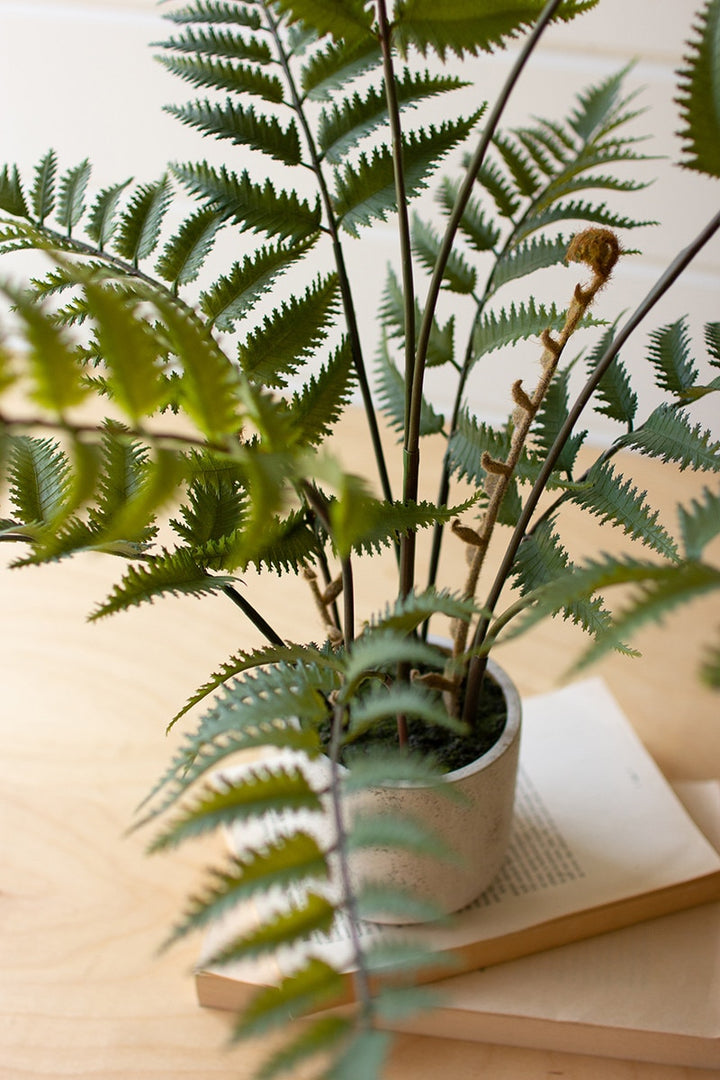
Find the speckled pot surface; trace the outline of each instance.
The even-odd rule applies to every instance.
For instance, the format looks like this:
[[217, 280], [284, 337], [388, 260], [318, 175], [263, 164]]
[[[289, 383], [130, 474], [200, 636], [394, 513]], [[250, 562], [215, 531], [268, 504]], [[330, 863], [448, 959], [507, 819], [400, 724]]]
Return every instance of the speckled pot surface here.
[[[476, 761], [443, 776], [440, 785], [451, 785], [462, 793], [463, 799], [449, 798], [432, 787], [410, 783], [374, 788], [353, 798], [352, 813], [384, 813], [412, 818], [428, 827], [457, 858], [449, 861], [395, 849], [373, 849], [353, 854], [352, 871], [357, 880], [376, 881], [387, 886], [394, 885], [432, 903], [446, 914], [460, 910], [477, 898], [499, 870], [507, 848], [512, 821], [521, 727], [521, 704], [517, 690], [507, 674], [493, 662], [489, 660], [488, 671], [501, 688], [506, 699], [508, 714], [504, 731], [492, 749]], [[404, 923], [414, 920], [378, 912], [372, 914], [373, 922]]]

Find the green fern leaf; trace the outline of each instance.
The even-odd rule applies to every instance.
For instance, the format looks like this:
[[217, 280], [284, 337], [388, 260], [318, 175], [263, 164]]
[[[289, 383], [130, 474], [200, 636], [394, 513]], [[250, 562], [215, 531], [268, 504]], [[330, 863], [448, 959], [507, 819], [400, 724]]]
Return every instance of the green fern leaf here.
[[[342, 978], [332, 967], [320, 960], [312, 958], [291, 975], [284, 977], [279, 984], [261, 990], [254, 995], [250, 1004], [242, 1013], [235, 1029], [235, 1038], [245, 1038], [263, 1034], [270, 1030], [287, 1024], [306, 1013], [315, 1011], [339, 996], [343, 985]], [[357, 1080], [365, 1080], [364, 1077], [357, 1076]]]
[[238, 347], [238, 360], [244, 372], [261, 386], [283, 388], [287, 383], [287, 376], [294, 374], [306, 360], [324, 341], [337, 309], [338, 293], [338, 279], [334, 273], [324, 278], [319, 278], [300, 296], [294, 296], [270, 316], [265, 317], [263, 325], [254, 331]]
[[[362, 138], [377, 127], [387, 122], [387, 105], [385, 95], [379, 88], [370, 87], [363, 96], [358, 91], [350, 98], [345, 98], [338, 104], [322, 110], [318, 127], [317, 142], [327, 161], [338, 165], [347, 152]], [[434, 76], [427, 72], [412, 73], [407, 69], [396, 79], [396, 92], [400, 108], [416, 107], [427, 98], [467, 85], [457, 78], [449, 76]]]
[[111, 614], [145, 603], [150, 603], [162, 595], [189, 595], [198, 597], [222, 591], [223, 587], [231, 583], [232, 578], [209, 575], [200, 567], [187, 549], [177, 549], [172, 552], [164, 551], [145, 564], [136, 567], [131, 566], [106, 600], [95, 608], [89, 616], [90, 620], [97, 620]]
[[663, 390], [680, 399], [684, 398], [687, 391], [693, 388], [698, 378], [698, 372], [690, 358], [690, 339], [686, 318], [682, 318], [673, 323], [650, 333], [650, 345], [648, 349], [648, 358], [656, 371], [656, 384]]
[[263, 26], [261, 15], [254, 0], [249, 4], [243, 4], [230, 0], [196, 0], [196, 2], [187, 4], [183, 8], [173, 9], [164, 14], [164, 18], [181, 25], [197, 23], [220, 24], [227, 24], [245, 27], [255, 30], [260, 30]]
[[269, 570], [279, 575], [291, 572], [296, 574], [316, 557], [318, 544], [317, 537], [308, 524], [302, 512], [296, 512], [285, 518], [275, 517], [267, 522], [263, 537], [248, 550], [244, 533], [240, 530], [217, 541], [209, 541], [198, 553], [204, 563], [228, 570], [239, 569], [243, 571], [251, 564], [259, 571]]
[[250, 94], [274, 105], [284, 102], [283, 86], [277, 76], [246, 64], [223, 60], [216, 60], [203, 57], [189, 57], [182, 55], [177, 57], [159, 56], [159, 60], [167, 70], [194, 86], [238, 94]]
[[[546, 455], [554, 443], [569, 414], [568, 403], [570, 366], [555, 374], [532, 425], [532, 438], [534, 442]], [[571, 477], [578, 452], [588, 434], [585, 430], [571, 435], [565, 442], [556, 463], [556, 470]]]
[[217, 330], [231, 330], [237, 320], [243, 318], [258, 298], [269, 290], [276, 278], [301, 258], [314, 246], [317, 236], [292, 244], [279, 243], [262, 247], [252, 255], [246, 256], [242, 263], [235, 263], [229, 275], [220, 276], [212, 288], [202, 293], [199, 300], [200, 308]]
[[308, 893], [287, 908], [268, 917], [258, 926], [239, 936], [234, 937], [232, 941], [207, 957], [210, 964], [221, 967], [239, 960], [254, 958], [283, 947], [308, 940], [313, 934], [329, 932], [335, 917], [335, 907], [326, 898], [313, 893]]
[[512, 573], [521, 594], [526, 597], [544, 587], [552, 586], [557, 588], [558, 595], [548, 599], [544, 606], [544, 612], [554, 614], [559, 613], [594, 636], [607, 632], [612, 623], [611, 617], [599, 598], [591, 598], [592, 594], [572, 593], [570, 597], [566, 597], [557, 583], [572, 580], [577, 571], [549, 522], [543, 522], [535, 529], [526, 535], [518, 551]]
[[145, 460], [140, 484], [133, 492], [132, 497], [119, 504], [110, 518], [103, 523], [103, 530], [97, 542], [106, 547], [119, 541], [123, 543], [143, 543], [160, 509], [176, 501], [176, 492], [187, 471], [187, 461], [172, 450], [156, 447], [152, 457]]
[[[416, 46], [423, 54], [432, 49], [444, 60], [449, 51], [461, 57], [467, 54], [477, 55], [482, 51], [491, 52], [499, 48], [533, 25], [543, 10], [542, 0], [515, 0], [511, 2], [493, 2], [480, 5], [463, 0], [445, 0], [441, 6], [431, 0], [400, 0], [396, 9], [397, 36], [400, 47]], [[569, 19], [594, 6], [597, 0], [572, 0], [562, 6], [556, 18]]]
[[542, 236], [523, 241], [516, 246], [506, 248], [499, 257], [492, 274], [492, 292], [496, 291], [506, 284], [545, 268], [563, 263], [567, 252], [568, 242], [562, 235], [552, 238]]
[[515, 188], [519, 195], [528, 198], [533, 197], [541, 184], [533, 164], [522, 147], [512, 140], [509, 136], [497, 135], [493, 141], [493, 145], [500, 155], [512, 178]]
[[678, 462], [681, 471], [688, 467], [694, 470], [720, 471], [720, 442], [712, 440], [712, 433], [708, 430], [703, 431], [701, 425], [692, 426], [686, 413], [664, 403], [653, 411], [643, 425], [624, 439], [624, 443], [660, 460]]
[[53, 212], [55, 205], [55, 190], [57, 170], [57, 157], [55, 151], [50, 150], [42, 159], [35, 169], [35, 176], [30, 195], [33, 213], [41, 226], [45, 220]]
[[277, 1076], [296, 1075], [298, 1068], [306, 1059], [330, 1053], [338, 1042], [346, 1040], [353, 1027], [351, 1018], [336, 1016], [325, 1016], [315, 1020], [305, 1019], [300, 1032], [287, 1041], [263, 1062], [257, 1075], [257, 1080], [276, 1080]]
[[152, 254], [158, 243], [162, 223], [169, 206], [171, 195], [169, 183], [167, 177], [163, 177], [158, 183], [139, 187], [121, 217], [114, 245], [118, 254], [132, 262], [133, 266], [137, 267], [140, 261]]
[[89, 237], [97, 244], [101, 252], [114, 235], [117, 224], [116, 213], [122, 193], [131, 181], [127, 181], [102, 190], [96, 198], [90, 211], [86, 228]]
[[91, 173], [90, 162], [86, 159], [80, 164], [63, 175], [60, 179], [58, 189], [57, 219], [61, 227], [65, 229], [66, 233], [70, 236], [75, 225], [80, 221], [85, 210], [85, 197]]
[[682, 506], [678, 507], [681, 530], [685, 553], [687, 559], [699, 559], [706, 545], [720, 533], [720, 496], [704, 488], [703, 495], [703, 501], [693, 499], [690, 508]]
[[[389, 268], [380, 310], [381, 322], [389, 337], [405, 341], [405, 312], [403, 291], [397, 278], [393, 271]], [[441, 325], [435, 317], [432, 322], [426, 361], [428, 367], [440, 366], [446, 363], [454, 363], [454, 319], [452, 315], [445, 324]], [[416, 303], [415, 319], [416, 341], [422, 321], [422, 311]]]
[[72, 340], [62, 327], [56, 326], [51, 314], [38, 304], [32, 293], [0, 287], [0, 293], [4, 293], [12, 303], [20, 324], [20, 331], [28, 348], [27, 357], [31, 375], [30, 398], [53, 413], [62, 415], [66, 410], [78, 405], [87, 397], [89, 389], [84, 379], [83, 365]]
[[297, 128], [293, 120], [284, 129], [274, 117], [267, 117], [256, 113], [252, 105], [244, 107], [234, 105], [229, 100], [223, 105], [198, 101], [181, 106], [168, 106], [165, 110], [185, 124], [220, 139], [228, 139], [235, 145], [246, 146], [259, 151], [287, 165], [301, 164], [301, 148]]
[[245, 495], [240, 482], [229, 470], [213, 470], [210, 462], [208, 468], [202, 466], [200, 474], [195, 476], [188, 489], [188, 500], [179, 507], [180, 518], [172, 518], [170, 524], [187, 546], [193, 550], [232, 534], [243, 522], [245, 507]]
[[229, 783], [221, 789], [205, 788], [150, 845], [150, 852], [161, 851], [178, 844], [188, 838], [205, 834], [226, 823], [233, 824], [275, 811], [284, 812], [295, 810], [319, 811], [323, 808], [320, 799], [300, 769], [278, 767], [271, 770], [265, 767], [249, 770], [235, 783]]
[[187, 284], [196, 279], [203, 264], [212, 248], [216, 236], [221, 224], [221, 220], [217, 212], [211, 208], [204, 208], [197, 211], [186, 220], [175, 235], [167, 243], [156, 265], [157, 272], [175, 287]]
[[[334, 208], [345, 229], [353, 236], [357, 236], [359, 227], [370, 224], [373, 219], [386, 220], [388, 214], [395, 209], [396, 201], [392, 153], [389, 147], [383, 146], [375, 150], [369, 159], [364, 152], [353, 165], [349, 164], [335, 173], [336, 185]], [[437, 168], [443, 156], [467, 136], [480, 115], [479, 111], [469, 118], [443, 122], [439, 127], [430, 126], [426, 129], [406, 134], [403, 151], [407, 195], [409, 199], [426, 187], [429, 175]]]
[[[448, 458], [451, 470], [458, 478], [467, 480], [477, 488], [482, 488], [487, 475], [480, 462], [485, 451], [497, 460], [506, 460], [510, 450], [511, 434], [509, 428], [497, 429], [484, 422], [479, 422], [465, 409], [460, 413], [455, 431], [451, 437], [448, 449]], [[515, 471], [515, 476], [523, 481], [533, 482], [543, 460], [524, 448], [520, 455]], [[551, 478], [548, 484], [549, 489], [557, 485]]]
[[68, 457], [55, 441], [48, 439], [40, 439], [27, 436], [15, 436], [10, 439], [7, 467], [10, 499], [15, 512], [25, 526], [44, 526], [63, 516], [70, 484], [70, 467]]
[[313, 53], [303, 67], [301, 73], [301, 83], [303, 91], [311, 100], [320, 101], [330, 100], [334, 89], [348, 85], [353, 79], [378, 66], [381, 61], [380, 47], [374, 39], [368, 38], [351, 43], [344, 41], [331, 41]]
[[[397, 628], [401, 620], [397, 608], [393, 620], [389, 618], [383, 622], [381, 630], [377, 625], [357, 639], [345, 659], [344, 670], [344, 685], [338, 696], [340, 702], [352, 704], [358, 688], [368, 677], [391, 669], [394, 665], [403, 662], [417, 666], [421, 665], [439, 670], [444, 666], [446, 655], [437, 647], [405, 634]], [[413, 623], [417, 610], [408, 605], [401, 609], [404, 623]]]
[[476, 183], [486, 191], [493, 200], [499, 213], [509, 219], [513, 219], [520, 207], [521, 203], [514, 188], [500, 169], [492, 160], [486, 160], [476, 176]]
[[720, 322], [710, 322], [705, 325], [704, 332], [705, 342], [709, 355], [708, 359], [710, 364], [715, 367], [720, 367]]
[[158, 43], [159, 47], [172, 52], [187, 53], [196, 58], [206, 56], [217, 59], [225, 59], [245, 61], [261, 64], [270, 64], [273, 59], [269, 44], [252, 34], [243, 34], [230, 30], [218, 30], [211, 26], [209, 29], [187, 30], [179, 37], [166, 40]]
[[153, 327], [133, 309], [128, 307], [124, 297], [98, 284], [89, 281], [85, 286], [85, 297], [94, 322], [98, 347], [108, 369], [106, 384], [113, 399], [127, 416], [136, 424], [156, 410], [165, 399], [161, 346]]
[[355, 700], [351, 708], [347, 734], [351, 742], [362, 734], [389, 719], [393, 720], [399, 715], [411, 716], [428, 724], [461, 734], [467, 734], [465, 726], [459, 721], [451, 717], [442, 703], [436, 696], [422, 689], [418, 683], [413, 684], [394, 684], [387, 688], [373, 688], [360, 698]]
[[[465, 206], [459, 225], [460, 232], [473, 250], [480, 252], [493, 250], [500, 237], [500, 229], [493, 223], [486, 220], [484, 213], [477, 200], [470, 199]], [[447, 177], [442, 177], [436, 198], [445, 215], [449, 217], [453, 210], [458, 196], [460, 184], [451, 180]]]
[[532, 337], [538, 337], [548, 328], [558, 330], [563, 327], [565, 315], [552, 304], [549, 308], [539, 304], [531, 297], [527, 304], [522, 303], [517, 306], [513, 302], [509, 309], [502, 308], [498, 313], [489, 312], [484, 315], [475, 328], [473, 342], [475, 359], [492, 351]]
[[610, 463], [592, 466], [587, 476], [586, 482], [570, 491], [568, 496], [571, 501], [600, 518], [602, 523], [610, 522], [623, 528], [624, 533], [652, 548], [668, 559], [675, 560], [678, 556], [676, 544], [665, 528], [658, 523], [659, 511], [652, 511], [645, 500], [646, 492], [638, 492], [629, 479], [623, 483], [623, 478]]
[[624, 81], [632, 65], [628, 65], [579, 94], [569, 120], [570, 127], [584, 144], [589, 144], [606, 136], [624, 120], [623, 112], [636, 94], [621, 97], [621, 93]]
[[333, 427], [350, 401], [354, 383], [354, 364], [349, 342], [347, 338], [315, 376], [311, 376], [301, 391], [295, 393], [290, 403], [290, 412], [297, 433], [298, 445], [319, 445], [331, 432]]
[[689, 51], [684, 58], [684, 66], [678, 73], [677, 102], [680, 108], [682, 127], [679, 134], [684, 143], [682, 166], [720, 178], [720, 0], [707, 0], [699, 12], [694, 29], [695, 35], [687, 44]]
[[[149, 465], [147, 448], [127, 434], [119, 425], [107, 423], [104, 427], [101, 444], [101, 461], [95, 505], [89, 508], [90, 523], [97, 534], [106, 533], [114, 516], [141, 494]], [[136, 538], [140, 544], [146, 544], [155, 535], [156, 529], [149, 524]]]
[[328, 871], [325, 856], [314, 837], [305, 832], [298, 831], [289, 836], [284, 836], [272, 841], [260, 852], [249, 852], [245, 855], [231, 859], [224, 870], [212, 869], [210, 881], [200, 895], [192, 898], [189, 908], [180, 924], [175, 927], [167, 943], [171, 943], [219, 918], [237, 904], [275, 887], [287, 888], [300, 882], [327, 879]]
[[218, 170], [205, 163], [173, 166], [173, 173], [192, 193], [198, 195], [223, 216], [228, 218], [243, 229], [263, 232], [270, 236], [299, 241], [315, 233], [321, 226], [321, 213], [319, 201], [313, 206], [293, 193], [277, 192], [269, 180], [262, 185], [254, 184], [246, 170], [239, 176], [222, 167]]
[[612, 210], [604, 203], [594, 204], [583, 201], [570, 200], [566, 202], [559, 202], [530, 213], [524, 218], [516, 233], [516, 241], [520, 242], [537, 230], [562, 221], [573, 221], [598, 224], [616, 230], [628, 230], [651, 225], [658, 223], [650, 220], [641, 220], [629, 218]]
[[[405, 423], [406, 396], [405, 381], [390, 357], [387, 347], [387, 342], [384, 338], [379, 345], [376, 358], [376, 366], [377, 380], [376, 387], [379, 405], [392, 427], [400, 432], [404, 431]], [[444, 417], [436, 412], [427, 400], [423, 397], [420, 420], [420, 435], [423, 436], [443, 431]]]
[[[638, 405], [637, 395], [632, 389], [627, 370], [617, 355], [604, 373], [596, 390], [598, 402], [594, 405], [595, 411], [626, 425], [628, 429], [632, 428]], [[594, 371], [607, 350], [611, 345], [615, 335], [616, 324], [605, 331], [587, 357], [587, 364], [590, 372]]]
[[29, 218], [29, 211], [23, 190], [17, 166], [10, 167], [6, 164], [0, 173], [0, 209], [14, 216], [25, 218]]
[[[439, 255], [441, 243], [439, 235], [415, 214], [412, 226], [412, 240], [414, 252], [421, 264], [432, 274]], [[444, 285], [450, 291], [461, 294], [473, 294], [476, 284], [476, 272], [467, 262], [458, 250], [454, 249], [446, 260], [443, 276]]]
[[425, 501], [414, 503], [382, 503], [375, 506], [375, 512], [367, 513], [364, 520], [359, 521], [351, 542], [352, 547], [358, 552], [370, 554], [390, 545], [398, 537], [413, 531], [433, 526], [438, 523], [445, 523], [464, 511], [476, 501], [476, 496], [472, 496], [464, 503], [450, 507], [441, 507]]
[[299, 22], [315, 31], [319, 38], [327, 34], [336, 41], [340, 39], [351, 44], [367, 40], [371, 35], [373, 16], [367, 5], [366, 0], [278, 0], [277, 7], [292, 22]]

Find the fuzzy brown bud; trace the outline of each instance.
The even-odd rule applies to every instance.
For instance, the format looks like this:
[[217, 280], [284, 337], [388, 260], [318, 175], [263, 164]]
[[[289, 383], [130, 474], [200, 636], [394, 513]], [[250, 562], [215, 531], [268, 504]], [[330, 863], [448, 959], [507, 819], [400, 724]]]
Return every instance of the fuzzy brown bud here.
[[617, 235], [610, 229], [595, 227], [590, 227], [575, 235], [571, 241], [566, 254], [566, 262], [582, 262], [591, 267], [598, 276], [604, 280], [608, 280], [617, 261], [623, 250]]

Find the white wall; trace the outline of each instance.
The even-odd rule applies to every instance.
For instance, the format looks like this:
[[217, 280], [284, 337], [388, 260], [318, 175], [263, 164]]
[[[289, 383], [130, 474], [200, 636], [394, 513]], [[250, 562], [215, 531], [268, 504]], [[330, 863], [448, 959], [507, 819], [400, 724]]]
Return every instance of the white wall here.
[[[227, 154], [233, 167], [240, 168], [238, 152], [226, 144], [214, 146], [160, 111], [163, 103], [183, 101], [194, 93], [155, 62], [150, 44], [170, 35], [172, 27], [161, 19], [163, 8], [150, 0], [0, 0], [0, 163], [17, 162], [27, 173], [50, 145], [58, 151], [62, 167], [70, 167], [88, 155], [94, 164], [94, 181], [100, 186], [132, 175], [142, 182], [158, 178], [168, 160], [191, 160]], [[673, 78], [692, 19], [696, 0], [601, 0], [600, 7], [569, 26], [550, 30], [525, 82], [512, 101], [508, 118], [521, 122], [530, 114], [561, 117], [577, 91], [611, 73], [632, 58], [640, 58], [628, 84], [646, 87], [642, 100], [652, 111], [639, 125], [651, 124], [656, 136], [647, 150], [677, 159], [679, 152]], [[653, 186], [628, 205], [632, 216], [661, 219], [664, 227], [631, 234], [626, 243], [643, 248], [644, 255], [625, 259], [616, 273], [616, 280], [603, 297], [601, 310], [632, 309], [666, 263], [718, 207], [719, 185], [660, 161], [643, 167], [642, 177], [658, 177]], [[648, 329], [688, 311], [696, 328], [709, 319], [720, 317], [720, 241], [714, 240], [648, 323]], [[390, 225], [349, 250], [349, 263], [358, 288], [368, 352], [374, 349], [372, 318], [382, 283], [384, 265], [395, 257], [395, 237]], [[520, 374], [531, 382], [538, 349], [530, 343], [511, 357], [503, 355], [475, 375], [473, 393], [488, 417], [504, 415], [508, 384]], [[491, 96], [508, 65], [508, 57], [484, 57], [475, 63], [481, 96]], [[656, 401], [639, 346], [624, 358], [636, 369], [648, 407]], [[571, 270], [560, 270], [551, 278], [553, 294], [561, 304], [570, 293], [575, 279]], [[431, 380], [431, 392], [438, 409], [449, 405], [445, 376]], [[717, 406], [706, 401], [697, 406], [697, 418], [720, 429]], [[611, 428], [600, 418], [592, 427], [592, 436], [602, 438]]]

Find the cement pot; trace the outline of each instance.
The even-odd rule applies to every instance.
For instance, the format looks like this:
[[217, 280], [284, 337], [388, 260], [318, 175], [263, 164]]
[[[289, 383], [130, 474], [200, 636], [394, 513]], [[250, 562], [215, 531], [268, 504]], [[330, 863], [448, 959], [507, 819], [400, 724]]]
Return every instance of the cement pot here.
[[[451, 861], [424, 856], [397, 849], [371, 849], [352, 854], [351, 870], [356, 881], [376, 881], [386, 886], [395, 886], [433, 904], [445, 915], [460, 910], [478, 897], [499, 870], [507, 848], [512, 821], [521, 727], [521, 703], [516, 687], [507, 674], [490, 659], [487, 673], [501, 687], [507, 707], [507, 721], [501, 736], [492, 748], [480, 758], [443, 776], [440, 785], [450, 785], [461, 794], [462, 799], [451, 799], [431, 786], [408, 782], [371, 789], [352, 797], [351, 814], [365, 813], [407, 816], [426, 826], [441, 839], [443, 847], [458, 857]], [[398, 924], [416, 920], [379, 912], [371, 914], [372, 921]]]

